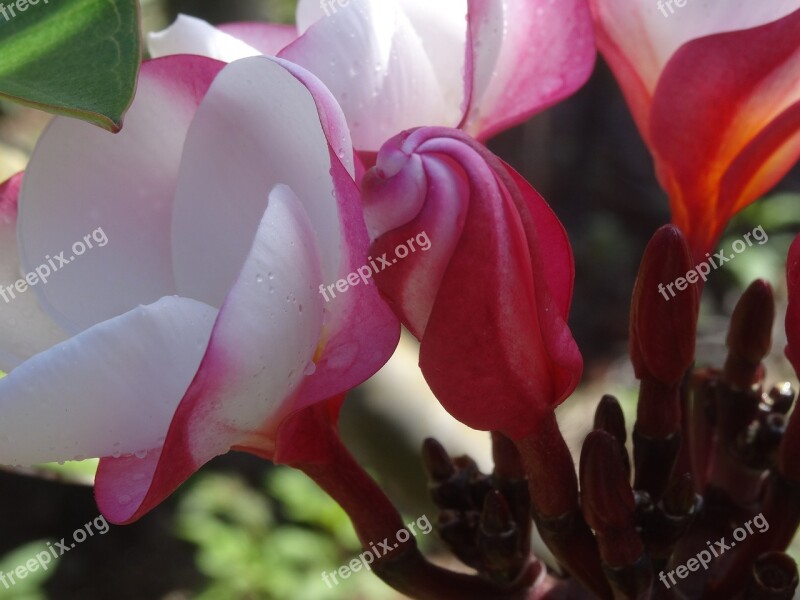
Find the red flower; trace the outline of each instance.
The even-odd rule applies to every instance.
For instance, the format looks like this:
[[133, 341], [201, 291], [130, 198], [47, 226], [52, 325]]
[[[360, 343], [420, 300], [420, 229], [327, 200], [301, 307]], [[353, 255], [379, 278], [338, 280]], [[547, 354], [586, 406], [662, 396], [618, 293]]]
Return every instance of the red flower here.
[[[500, 431], [516, 439], [532, 433], [541, 417], [567, 397], [578, 383], [583, 362], [566, 322], [570, 306], [574, 273], [572, 254], [565, 231], [545, 201], [521, 176], [462, 131], [444, 128], [421, 128], [392, 138], [379, 152], [376, 165], [365, 176], [363, 186], [366, 219], [372, 238], [371, 257], [382, 257], [387, 263], [376, 275], [377, 284], [403, 322], [421, 342], [420, 367], [433, 391], [451, 414], [473, 428]], [[429, 240], [426, 249], [420, 249], [420, 238]], [[413, 243], [418, 249], [407, 253]]]
[[658, 178], [670, 197], [673, 220], [683, 231], [696, 258], [714, 246], [726, 224], [734, 214], [764, 194], [783, 177], [800, 156], [800, 14], [800, 0], [777, 0], [763, 3], [691, 2], [672, 11], [659, 11], [654, 0], [591, 0], [600, 48], [619, 81], [641, 133], [655, 159]]

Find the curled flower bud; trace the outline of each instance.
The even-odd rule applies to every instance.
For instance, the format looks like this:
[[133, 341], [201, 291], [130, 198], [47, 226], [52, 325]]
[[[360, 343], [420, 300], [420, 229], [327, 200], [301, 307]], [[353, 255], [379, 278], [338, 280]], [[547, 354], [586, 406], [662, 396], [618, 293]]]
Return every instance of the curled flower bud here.
[[379, 152], [375, 166], [365, 174], [362, 187], [367, 225], [374, 240], [370, 253], [380, 261], [380, 269], [373, 277], [399, 318], [421, 342], [420, 367], [433, 392], [450, 414], [475, 429], [498, 431], [516, 440], [534, 433], [552, 409], [571, 393], [580, 378], [583, 361], [566, 323], [571, 300], [574, 271], [571, 249], [564, 229], [544, 200], [524, 179], [469, 136], [455, 129], [421, 128], [391, 138]]

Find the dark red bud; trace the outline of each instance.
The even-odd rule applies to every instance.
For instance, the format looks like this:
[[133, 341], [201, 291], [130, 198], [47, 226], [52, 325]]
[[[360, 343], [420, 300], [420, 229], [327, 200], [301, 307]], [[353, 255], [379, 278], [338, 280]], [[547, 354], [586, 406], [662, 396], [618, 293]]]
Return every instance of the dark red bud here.
[[594, 430], [586, 437], [582, 449], [580, 461], [581, 500], [583, 513], [587, 523], [596, 533], [603, 563], [611, 567], [621, 567], [630, 565], [640, 558], [643, 552], [643, 546], [635, 529], [634, 518], [636, 504], [617, 440], [610, 434], [602, 430]]
[[691, 283], [686, 279], [690, 270], [696, 276], [689, 249], [682, 233], [673, 225], [665, 225], [656, 231], [645, 249], [633, 292], [630, 325], [630, 348], [631, 358], [637, 378], [654, 380], [666, 386], [677, 385], [694, 359], [695, 338], [699, 295], [701, 282]]
[[494, 468], [493, 475], [496, 480], [506, 481], [526, 478], [520, 455], [513, 441], [502, 434], [498, 432], [491, 432], [492, 446], [492, 452], [494, 463]]
[[626, 442], [627, 436], [623, 411], [618, 401], [614, 396], [606, 394], [601, 399], [596, 409], [593, 429], [598, 429], [606, 431], [623, 444]]
[[480, 526], [483, 533], [493, 536], [504, 536], [509, 534], [517, 528], [513, 518], [509, 504], [500, 492], [496, 490], [486, 495], [481, 516], [481, 521]]
[[511, 580], [525, 565], [527, 553], [523, 551], [520, 545], [522, 535], [514, 519], [509, 504], [500, 492], [495, 491], [486, 496], [481, 516], [480, 527], [478, 534], [478, 544], [484, 554], [484, 563], [495, 579], [501, 582]]
[[724, 370], [724, 379], [731, 384], [742, 389], [752, 386], [758, 379], [762, 359], [769, 353], [772, 341], [771, 334], [775, 313], [775, 305], [772, 289], [768, 282], [758, 279], [750, 285], [739, 300], [732, 315], [727, 340], [729, 351]]
[[580, 476], [582, 507], [587, 523], [595, 530], [619, 528], [629, 522], [635, 509], [634, 497], [625, 471], [617, 442], [610, 434], [601, 430], [595, 430], [587, 435], [582, 448], [580, 463]]
[[425, 467], [432, 481], [437, 482], [444, 482], [451, 478], [456, 472], [455, 466], [443, 446], [436, 440], [432, 438], [428, 438], [424, 440], [422, 450], [422, 456]]
[[620, 452], [627, 472], [630, 473], [630, 462], [625, 445], [627, 437], [624, 415], [621, 406], [616, 398], [611, 395], [604, 395], [601, 399], [596, 409], [593, 429], [605, 431], [613, 436], [617, 441], [620, 448]]

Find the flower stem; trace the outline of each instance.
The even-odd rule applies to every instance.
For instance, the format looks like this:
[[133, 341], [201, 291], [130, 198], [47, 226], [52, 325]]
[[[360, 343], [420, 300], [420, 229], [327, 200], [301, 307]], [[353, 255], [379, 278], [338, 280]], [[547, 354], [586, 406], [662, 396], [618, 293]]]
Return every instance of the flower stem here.
[[612, 598], [612, 593], [602, 569], [596, 541], [582, 515], [579, 503], [577, 477], [572, 457], [560, 431], [554, 414], [550, 413], [541, 422], [536, 432], [516, 442], [527, 475], [532, 504], [532, 514], [542, 537], [559, 562], [573, 575], [602, 598]]
[[[402, 593], [420, 600], [522, 600], [538, 576], [542, 566], [533, 562], [512, 589], [502, 590], [473, 575], [455, 573], [429, 563], [419, 550], [414, 537], [393, 504], [377, 484], [355, 460], [342, 442], [334, 425], [310, 421], [305, 424], [314, 428], [317, 444], [324, 435], [325, 460], [303, 461], [288, 464], [303, 471], [343, 507], [350, 518], [366, 553], [378, 554], [370, 568], [386, 583]], [[399, 534], [407, 540], [401, 542], [397, 533], [405, 530], [406, 534]]]

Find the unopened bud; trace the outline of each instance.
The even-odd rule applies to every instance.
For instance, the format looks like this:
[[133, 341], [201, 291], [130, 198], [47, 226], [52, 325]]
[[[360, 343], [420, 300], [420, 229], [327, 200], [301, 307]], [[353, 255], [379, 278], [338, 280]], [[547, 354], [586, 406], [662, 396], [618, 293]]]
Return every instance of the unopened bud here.
[[634, 497], [622, 459], [617, 441], [605, 431], [595, 430], [586, 437], [581, 451], [580, 466], [581, 500], [583, 513], [587, 523], [596, 533], [603, 563], [611, 567], [621, 567], [631, 565], [639, 559], [643, 552], [643, 545], [635, 530], [634, 517], [636, 506]]
[[760, 279], [753, 282], [742, 295], [737, 304], [732, 315], [727, 340], [729, 351], [724, 370], [724, 379], [731, 384], [742, 389], [748, 388], [757, 382], [760, 372], [759, 366], [763, 358], [768, 354], [771, 347], [771, 332], [774, 320], [775, 306], [772, 289], [768, 282]]
[[[698, 284], [687, 283], [686, 275], [692, 270], [691, 254], [682, 233], [673, 225], [666, 225], [657, 230], [646, 247], [635, 283], [632, 300], [630, 326], [630, 350], [632, 363], [637, 378], [654, 380], [665, 386], [673, 386], [678, 384], [694, 359], [695, 340], [699, 292]], [[674, 296], [666, 291], [674, 291]]]
[[424, 440], [422, 450], [422, 456], [425, 467], [431, 479], [435, 482], [444, 482], [451, 478], [456, 472], [455, 466], [443, 446], [436, 440], [432, 438], [428, 438]]
[[601, 399], [596, 409], [593, 429], [605, 431], [613, 436], [619, 445], [621, 454], [627, 473], [630, 474], [630, 462], [625, 445], [627, 437], [624, 415], [621, 407], [617, 399], [611, 395], [604, 395]]

